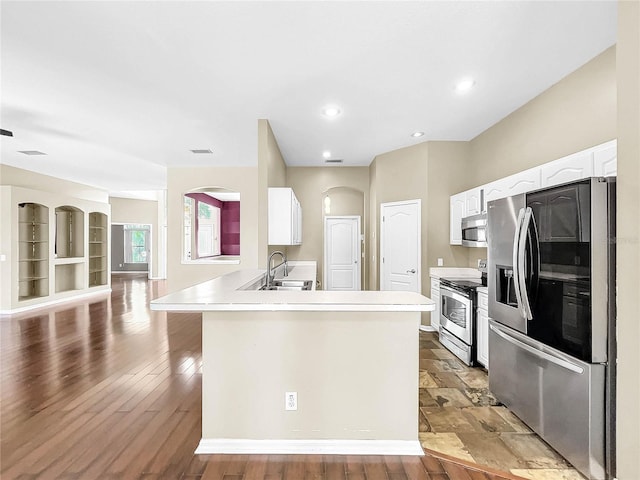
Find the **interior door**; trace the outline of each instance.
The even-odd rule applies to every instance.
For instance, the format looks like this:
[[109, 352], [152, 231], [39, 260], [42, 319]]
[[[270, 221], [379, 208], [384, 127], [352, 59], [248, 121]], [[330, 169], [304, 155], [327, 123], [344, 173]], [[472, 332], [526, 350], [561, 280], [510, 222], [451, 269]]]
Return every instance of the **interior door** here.
[[324, 290], [355, 291], [361, 289], [361, 261], [360, 216], [326, 216], [325, 221], [325, 242], [324, 265]]
[[397, 290], [421, 292], [421, 200], [411, 200], [401, 202], [385, 203], [381, 204], [380, 235], [380, 290]]

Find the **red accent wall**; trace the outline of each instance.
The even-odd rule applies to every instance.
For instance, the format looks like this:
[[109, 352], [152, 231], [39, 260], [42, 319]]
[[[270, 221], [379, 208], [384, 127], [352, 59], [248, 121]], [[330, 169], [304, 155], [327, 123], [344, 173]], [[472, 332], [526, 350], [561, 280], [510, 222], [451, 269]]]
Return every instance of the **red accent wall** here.
[[221, 219], [221, 249], [222, 255], [240, 255], [240, 201], [230, 201], [228, 202], [222, 202]]
[[220, 208], [221, 212], [221, 255], [240, 255], [240, 201], [223, 202], [203, 193], [190, 193], [185, 196], [196, 200], [195, 210], [196, 214], [195, 224], [196, 230], [198, 227], [198, 220], [197, 216], [198, 208], [197, 202], [202, 202]]

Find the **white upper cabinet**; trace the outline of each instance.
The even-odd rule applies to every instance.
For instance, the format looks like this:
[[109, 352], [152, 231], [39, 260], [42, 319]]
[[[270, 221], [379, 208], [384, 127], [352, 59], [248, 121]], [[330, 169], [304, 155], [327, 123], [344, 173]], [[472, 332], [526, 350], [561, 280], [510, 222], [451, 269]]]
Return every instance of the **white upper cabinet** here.
[[461, 221], [466, 215], [466, 192], [460, 193], [450, 197], [450, 245], [462, 245], [462, 236]]
[[302, 242], [302, 212], [300, 204], [292, 189], [287, 187], [274, 187], [268, 189], [268, 245], [300, 245]]
[[503, 178], [492, 182], [484, 186], [484, 192], [485, 202], [487, 203], [494, 200], [508, 196], [507, 189], [507, 183], [505, 178]]
[[461, 221], [463, 217], [485, 212], [488, 202], [498, 199], [594, 176], [600, 177], [617, 176], [617, 140], [613, 140], [597, 146], [494, 181], [479, 187], [454, 195], [450, 197], [450, 245], [462, 245], [462, 234]]
[[484, 192], [485, 202], [523, 193], [540, 188], [541, 186], [541, 176], [539, 168], [532, 168], [507, 177], [499, 179], [484, 186]]
[[542, 179], [542, 186], [547, 187], [561, 184], [593, 176], [593, 164], [592, 157], [593, 155], [591, 150], [581, 152], [541, 165]]
[[595, 148], [593, 154], [594, 172], [594, 176], [617, 176], [617, 140], [613, 140]]
[[504, 186], [508, 196], [516, 195], [541, 188], [541, 174], [539, 168], [532, 168], [507, 177], [504, 179]]
[[468, 216], [480, 214], [484, 210], [483, 205], [483, 189], [479, 187], [472, 189], [465, 192], [465, 216]]

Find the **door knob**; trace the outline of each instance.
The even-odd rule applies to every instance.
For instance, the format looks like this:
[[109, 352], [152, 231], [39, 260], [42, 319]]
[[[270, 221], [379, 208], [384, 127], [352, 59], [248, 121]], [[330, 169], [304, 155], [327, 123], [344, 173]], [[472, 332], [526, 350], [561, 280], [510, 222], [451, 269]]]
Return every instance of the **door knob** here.
[[407, 270], [406, 274], [407, 273], [416, 273], [416, 270], [414, 269], [410, 269], [412, 270]]

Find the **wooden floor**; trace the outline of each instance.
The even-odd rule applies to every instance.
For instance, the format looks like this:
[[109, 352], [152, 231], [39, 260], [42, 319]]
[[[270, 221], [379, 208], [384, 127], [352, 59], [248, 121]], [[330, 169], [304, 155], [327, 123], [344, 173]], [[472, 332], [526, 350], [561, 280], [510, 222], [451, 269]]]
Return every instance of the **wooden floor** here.
[[509, 474], [464, 467], [461, 463], [430, 455], [419, 457], [303, 455], [296, 456], [260, 455], [193, 455], [201, 434], [201, 327], [198, 314], [170, 314], [149, 311], [148, 301], [163, 293], [163, 282], [153, 282], [137, 276], [114, 276], [111, 297], [63, 306], [31, 314], [0, 319], [1, 403], [1, 423], [0, 476], [3, 480], [52, 479], [200, 479], [249, 480], [253, 479], [436, 480], [495, 480], [516, 478]]

